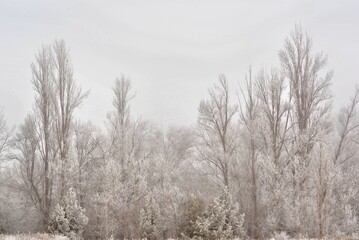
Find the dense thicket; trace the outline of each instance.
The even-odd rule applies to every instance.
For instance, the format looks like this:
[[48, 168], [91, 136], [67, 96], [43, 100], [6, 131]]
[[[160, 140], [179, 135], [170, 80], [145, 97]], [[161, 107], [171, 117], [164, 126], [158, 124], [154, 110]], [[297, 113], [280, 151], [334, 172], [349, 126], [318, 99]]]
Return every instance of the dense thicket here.
[[116, 80], [113, 87], [113, 110], [108, 113], [105, 131], [91, 123], [74, 119], [75, 110], [86, 102], [87, 95], [76, 84], [68, 50], [63, 40], [42, 47], [31, 66], [35, 98], [33, 107], [21, 125], [13, 129], [9, 128], [2, 113], [0, 115], [0, 189], [0, 233], [49, 231], [75, 237], [83, 236], [87, 239], [132, 238], [164, 239], [169, 238], [199, 239], [238, 238], [265, 238], [275, 236], [305, 236], [316, 237], [354, 235], [358, 233], [359, 205], [359, 122], [358, 115], [359, 89], [355, 90], [347, 105], [338, 112], [334, 111], [330, 87], [333, 72], [326, 70], [327, 57], [313, 48], [312, 39], [297, 25], [279, 52], [279, 65], [268, 70], [263, 69], [255, 73], [249, 70], [243, 85], [237, 90], [238, 96], [231, 96], [228, 81], [222, 73], [217, 83], [209, 91], [209, 96], [199, 103], [197, 123], [193, 126], [179, 126], [162, 129], [155, 124], [131, 115], [131, 101], [134, 97], [130, 79], [124, 76]]

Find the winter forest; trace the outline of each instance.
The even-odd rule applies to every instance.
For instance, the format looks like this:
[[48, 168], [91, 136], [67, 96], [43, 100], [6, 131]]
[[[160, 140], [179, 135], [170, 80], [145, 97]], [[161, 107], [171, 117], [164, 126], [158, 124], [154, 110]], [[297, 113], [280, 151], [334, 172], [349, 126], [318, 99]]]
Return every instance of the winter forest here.
[[30, 233], [46, 233], [66, 236], [72, 239], [240, 239], [338, 238], [359, 239], [359, 118], [358, 114], [359, 90], [353, 86], [348, 91], [346, 105], [335, 108], [332, 93], [332, 69], [327, 68], [327, 56], [302, 26], [296, 25], [288, 34], [278, 52], [277, 62], [268, 64], [256, 73], [249, 68], [240, 85], [230, 87], [225, 74], [219, 74], [218, 81], [208, 86], [208, 97], [199, 102], [196, 124], [163, 128], [131, 111], [131, 104], [136, 92], [131, 83], [137, 80], [125, 75], [114, 80], [112, 90], [113, 97], [112, 106], [104, 117], [105, 127], [96, 126], [91, 120], [81, 121], [73, 114], [86, 103], [86, 99], [91, 93], [76, 82], [69, 47], [62, 39], [40, 46], [33, 59], [30, 79], [35, 96], [32, 107], [21, 125], [13, 126], [2, 111], [0, 118], [0, 234]]

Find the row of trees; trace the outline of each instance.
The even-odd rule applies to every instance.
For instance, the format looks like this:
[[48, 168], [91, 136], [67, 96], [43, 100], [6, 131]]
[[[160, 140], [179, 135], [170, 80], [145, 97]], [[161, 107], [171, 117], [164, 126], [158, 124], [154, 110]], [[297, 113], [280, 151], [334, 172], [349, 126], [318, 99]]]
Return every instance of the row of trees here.
[[359, 121], [357, 113], [359, 90], [355, 91], [348, 105], [336, 113], [332, 107], [331, 85], [332, 71], [326, 71], [327, 56], [313, 51], [311, 38], [297, 25], [279, 52], [280, 66], [267, 70], [263, 69], [256, 73], [249, 70], [244, 84], [237, 92], [237, 101], [233, 98], [225, 75], [220, 75], [217, 83], [209, 91], [209, 98], [200, 102], [196, 126], [170, 127], [164, 131], [151, 122], [131, 116], [130, 103], [134, 96], [131, 91], [131, 81], [123, 76], [115, 81], [113, 89], [113, 111], [108, 113], [105, 131], [88, 122], [84, 123], [74, 119], [74, 112], [88, 96], [75, 83], [69, 53], [63, 41], [56, 41], [52, 46], [43, 46], [32, 65], [32, 82], [36, 95], [33, 110], [16, 130], [8, 128], [2, 114], [0, 120], [0, 155], [2, 160], [0, 206], [0, 230], [9, 232], [28, 231], [52, 231], [78, 237], [83, 233], [86, 238], [138, 238], [159, 239], [171, 237], [216, 239], [239, 237], [265, 238], [283, 231], [292, 236], [338, 236], [355, 234], [358, 230], [359, 204], [359, 167], [357, 151], [359, 142]]

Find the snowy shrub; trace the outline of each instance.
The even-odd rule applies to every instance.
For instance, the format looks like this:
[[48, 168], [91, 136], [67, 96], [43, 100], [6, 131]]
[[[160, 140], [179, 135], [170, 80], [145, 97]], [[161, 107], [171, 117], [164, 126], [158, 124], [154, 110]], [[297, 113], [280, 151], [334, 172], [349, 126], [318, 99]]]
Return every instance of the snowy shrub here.
[[160, 229], [161, 229], [160, 218], [161, 218], [160, 209], [158, 204], [152, 195], [147, 195], [146, 199], [145, 206], [142, 210], [141, 208], [140, 217], [140, 225], [141, 237], [149, 240], [153, 240], [162, 239], [162, 233]]
[[244, 220], [244, 215], [239, 213], [239, 209], [238, 204], [233, 204], [231, 195], [227, 188], [221, 197], [215, 199], [213, 203], [209, 207], [205, 213], [203, 217], [199, 217], [196, 222], [196, 227], [195, 238], [206, 239], [231, 239], [236, 238], [243, 239], [245, 236], [245, 231], [243, 226]]
[[345, 205], [344, 209], [345, 219], [346, 232], [351, 233], [355, 233], [358, 227], [358, 221], [356, 216], [355, 211], [350, 205]]
[[204, 204], [202, 200], [196, 197], [192, 197], [185, 203], [184, 208], [184, 210], [181, 217], [181, 222], [180, 229], [181, 235], [185, 238], [193, 238], [195, 234], [196, 228], [196, 220], [203, 215], [204, 208]]
[[288, 236], [286, 232], [282, 231], [280, 232], [276, 232], [273, 234], [273, 238], [276, 240], [286, 240], [290, 239], [290, 238], [289, 234]]
[[359, 233], [355, 232], [351, 234], [350, 238], [355, 239], [359, 239]]
[[79, 205], [76, 196], [76, 194], [71, 187], [67, 193], [62, 204], [57, 204], [52, 212], [49, 227], [49, 232], [56, 234], [62, 234], [72, 239], [81, 239], [84, 226], [88, 223], [88, 218], [84, 214], [85, 210]]

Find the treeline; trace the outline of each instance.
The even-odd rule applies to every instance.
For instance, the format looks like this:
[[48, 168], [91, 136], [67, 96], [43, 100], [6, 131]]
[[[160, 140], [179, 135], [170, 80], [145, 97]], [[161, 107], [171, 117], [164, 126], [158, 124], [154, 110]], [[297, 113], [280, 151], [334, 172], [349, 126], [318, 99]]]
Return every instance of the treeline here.
[[179, 126], [162, 129], [151, 122], [132, 116], [130, 106], [133, 96], [130, 79], [124, 76], [116, 80], [113, 86], [113, 108], [107, 116], [105, 131], [90, 122], [84, 122], [74, 119], [74, 113], [86, 100], [89, 92], [84, 92], [75, 82], [68, 49], [63, 40], [42, 47], [31, 66], [33, 88], [36, 94], [33, 107], [21, 125], [13, 129], [9, 128], [2, 113], [0, 119], [0, 154], [2, 160], [0, 186], [0, 232], [6, 233], [43, 231], [64, 234], [72, 238], [101, 239], [147, 238], [152, 239], [176, 238], [215, 239], [284, 237], [358, 236], [359, 200], [359, 164], [358, 160], [359, 126], [358, 112], [359, 90], [355, 90], [347, 105], [338, 112], [333, 111], [333, 101], [330, 88], [333, 74], [326, 69], [327, 57], [313, 49], [312, 39], [297, 25], [279, 52], [279, 65], [268, 70], [263, 69], [256, 73], [249, 70], [245, 78], [245, 83], [238, 91], [237, 101], [233, 101], [225, 75], [220, 75], [218, 81], [209, 91], [208, 98], [200, 101], [196, 126]]

